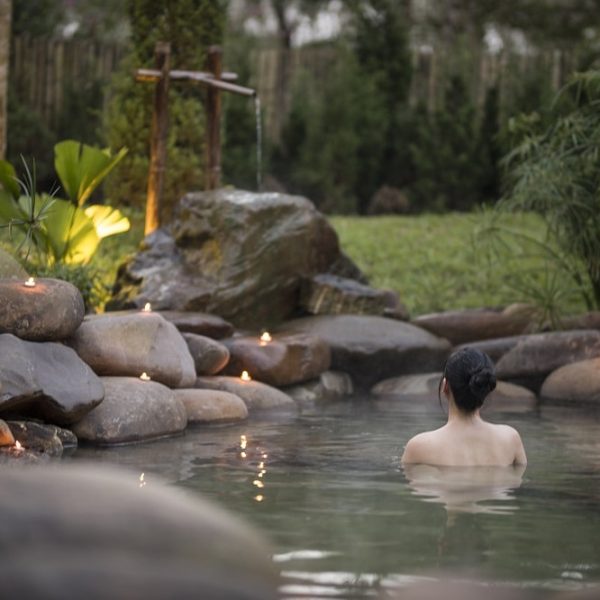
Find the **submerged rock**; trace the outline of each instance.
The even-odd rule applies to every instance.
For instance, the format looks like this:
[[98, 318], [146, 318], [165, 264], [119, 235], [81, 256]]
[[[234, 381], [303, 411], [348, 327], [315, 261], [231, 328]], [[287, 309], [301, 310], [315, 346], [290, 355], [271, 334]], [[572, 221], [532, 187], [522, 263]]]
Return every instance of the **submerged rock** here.
[[156, 313], [135, 312], [115, 315], [107, 314], [88, 316], [74, 335], [68, 342], [82, 359], [99, 375], [139, 377], [143, 372], [147, 373], [152, 379], [171, 387], [192, 387], [196, 377], [194, 362], [185, 341], [175, 326]]
[[241, 398], [246, 405], [249, 411], [275, 409], [289, 409], [293, 410], [297, 409], [296, 403], [291, 397], [279, 390], [263, 383], [256, 381], [244, 381], [237, 377], [215, 376], [213, 377], [199, 377], [196, 383], [196, 387], [200, 389], [218, 390], [227, 391]]
[[0, 568], [3, 596], [34, 600], [48, 599], [79, 600], [83, 598], [140, 600], [179, 599], [276, 600], [279, 580], [271, 560], [272, 551], [261, 536], [236, 516], [197, 496], [191, 497], [177, 489], [154, 482], [140, 489], [139, 474], [92, 464], [63, 464], [51, 468], [3, 469], [0, 473], [0, 511], [2, 515], [0, 549], [3, 559]]
[[82, 419], [73, 425], [72, 430], [79, 440], [102, 445], [128, 443], [180, 434], [187, 426], [187, 414], [183, 404], [170, 389], [159, 383], [151, 381], [143, 381], [138, 378], [118, 377], [102, 377], [105, 390], [105, 398], [101, 404]]
[[544, 400], [576, 402], [600, 402], [600, 357], [569, 364], [559, 368], [551, 373], [545, 380], [541, 388], [540, 395]]
[[196, 372], [198, 376], [215, 374], [222, 370], [228, 364], [230, 357], [230, 353], [227, 346], [209, 337], [199, 335], [191, 333], [182, 333], [191, 355], [194, 361]]
[[530, 325], [532, 317], [532, 308], [526, 305], [512, 305], [503, 310], [479, 309], [472, 309], [451, 311], [421, 315], [413, 319], [412, 323], [427, 330], [436, 335], [448, 339], [452, 344], [457, 345], [477, 341], [518, 335], [524, 333]]
[[[383, 381], [374, 386], [370, 392], [375, 396], [381, 397], [385, 396], [416, 399], [421, 398], [433, 398], [437, 399], [439, 386], [442, 376], [442, 372], [434, 372], [391, 378]], [[498, 411], [519, 412], [529, 410], [536, 406], [537, 402], [535, 394], [527, 388], [498, 380], [496, 388], [485, 400], [482, 412]], [[434, 401], [431, 406], [436, 406]]]
[[120, 268], [110, 308], [142, 307], [144, 302], [150, 301], [155, 309], [204, 311], [217, 314], [241, 326], [257, 329], [265, 324], [283, 319], [295, 311], [302, 280], [319, 273], [329, 272], [344, 275], [341, 271], [350, 262], [340, 251], [336, 233], [311, 202], [302, 197], [271, 193], [252, 193], [231, 189], [221, 189], [216, 191], [186, 194], [179, 203], [169, 231], [159, 230], [145, 239], [142, 251]]
[[345, 398], [353, 394], [354, 390], [351, 377], [345, 373], [330, 371], [326, 371], [316, 379], [300, 384], [287, 387], [282, 390], [300, 404], [311, 404], [317, 402], [331, 402]]
[[239, 376], [244, 370], [249, 372], [253, 379], [278, 387], [295, 384], [315, 378], [325, 371], [329, 369], [331, 362], [331, 353], [329, 347], [320, 337], [304, 334], [289, 334], [276, 336], [269, 342], [261, 342], [258, 336], [235, 337], [224, 341], [230, 351], [230, 359], [223, 372], [224, 375]]
[[545, 378], [553, 371], [565, 365], [592, 358], [600, 357], [600, 332], [593, 330], [573, 330], [575, 331], [555, 332], [521, 336], [513, 348], [504, 354], [495, 366], [499, 378], [521, 384], [537, 392]]
[[332, 369], [349, 373], [354, 382], [361, 387], [369, 387], [377, 382], [395, 375], [407, 374], [441, 369], [450, 351], [450, 345], [447, 341], [413, 325], [395, 320], [374, 316], [339, 315], [337, 316], [314, 316], [286, 322], [280, 328], [281, 332], [298, 332], [309, 333], [323, 338], [331, 348], [332, 356]]
[[199, 389], [180, 389], [174, 391], [175, 397], [182, 401], [187, 413], [188, 423], [223, 423], [234, 422], [246, 419], [248, 416], [248, 410], [245, 403], [240, 397], [228, 392], [215, 390]]
[[85, 312], [83, 299], [78, 289], [68, 282], [54, 279], [37, 279], [34, 287], [26, 287], [23, 280], [5, 280], [0, 280], [0, 333], [11, 333], [22, 339], [34, 341], [60, 341], [72, 335], [82, 322]]
[[81, 360], [73, 350], [61, 344], [48, 342], [42, 343], [23, 341], [10, 334], [0, 335], [0, 413], [15, 412], [36, 416], [60, 425], [70, 424], [78, 420], [100, 403], [105, 395], [102, 383], [87, 364]]

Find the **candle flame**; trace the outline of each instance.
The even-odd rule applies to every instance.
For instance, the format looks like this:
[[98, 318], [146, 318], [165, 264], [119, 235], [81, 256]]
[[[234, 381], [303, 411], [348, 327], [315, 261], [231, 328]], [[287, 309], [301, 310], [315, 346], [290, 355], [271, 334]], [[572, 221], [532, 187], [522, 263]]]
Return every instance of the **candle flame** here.
[[241, 375], [240, 378], [244, 381], [251, 381], [251, 378], [248, 372], [249, 371], [244, 370]]
[[21, 444], [17, 439], [15, 442], [15, 449], [18, 450], [18, 451], [23, 450], [23, 446]]
[[272, 341], [272, 337], [269, 333], [265, 331], [260, 337], [260, 345], [265, 345]]
[[143, 372], [140, 376], [139, 378], [143, 381], [150, 381], [151, 379], [151, 377], [145, 372]]
[[36, 283], [34, 277], [30, 277], [24, 282], [24, 286], [29, 287], [35, 287]]
[[240, 446], [242, 450], [246, 449], [247, 445], [247, 439], [245, 435], [241, 435], [240, 438]]
[[148, 302], [146, 304], [145, 302], [144, 308], [141, 310], [144, 312], [152, 312], [152, 309], [151, 304], [152, 303]]

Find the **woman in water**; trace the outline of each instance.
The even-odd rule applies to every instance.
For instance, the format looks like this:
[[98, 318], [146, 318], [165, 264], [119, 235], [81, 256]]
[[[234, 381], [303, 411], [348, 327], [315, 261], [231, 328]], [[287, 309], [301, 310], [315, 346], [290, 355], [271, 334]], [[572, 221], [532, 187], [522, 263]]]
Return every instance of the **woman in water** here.
[[479, 411], [486, 397], [496, 386], [496, 378], [492, 361], [486, 353], [470, 348], [466, 348], [456, 352], [450, 356], [446, 364], [440, 386], [448, 402], [448, 423], [437, 430], [422, 433], [415, 436], [407, 443], [402, 459], [404, 464], [424, 464], [446, 466], [496, 466], [525, 465], [527, 461], [525, 452], [519, 433], [511, 426], [491, 424], [480, 418]]

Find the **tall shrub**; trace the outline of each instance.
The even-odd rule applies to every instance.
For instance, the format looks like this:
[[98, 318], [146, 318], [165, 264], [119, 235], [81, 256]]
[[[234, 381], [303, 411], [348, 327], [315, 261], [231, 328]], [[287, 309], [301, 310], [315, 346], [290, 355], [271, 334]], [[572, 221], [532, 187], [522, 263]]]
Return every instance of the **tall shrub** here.
[[[108, 142], [111, 147], [127, 146], [129, 153], [109, 183], [108, 193], [113, 200], [132, 205], [143, 205], [146, 193], [153, 90], [151, 85], [135, 82], [131, 74], [136, 67], [153, 67], [154, 46], [159, 41], [168, 41], [171, 45], [171, 69], [203, 70], [208, 46], [222, 42], [225, 14], [224, 3], [218, 0], [173, 0], [169, 2], [157, 2], [153, 0], [129, 0], [129, 11], [131, 22], [132, 48], [113, 84], [112, 98], [107, 117]], [[193, 84], [171, 82], [169, 94], [170, 123], [169, 127], [167, 169], [165, 176], [162, 213], [164, 222], [170, 219], [173, 206], [184, 192], [202, 187], [204, 155], [204, 116], [203, 101], [205, 90]]]

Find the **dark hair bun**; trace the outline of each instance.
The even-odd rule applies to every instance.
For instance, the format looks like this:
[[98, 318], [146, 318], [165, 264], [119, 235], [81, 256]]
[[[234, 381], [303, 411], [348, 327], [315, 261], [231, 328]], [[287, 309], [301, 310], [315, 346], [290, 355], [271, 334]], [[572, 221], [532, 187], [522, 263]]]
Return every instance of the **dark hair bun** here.
[[488, 368], [483, 368], [472, 375], [469, 381], [469, 388], [472, 394], [478, 398], [484, 399], [489, 393], [495, 389], [496, 385], [496, 377], [493, 370]]

